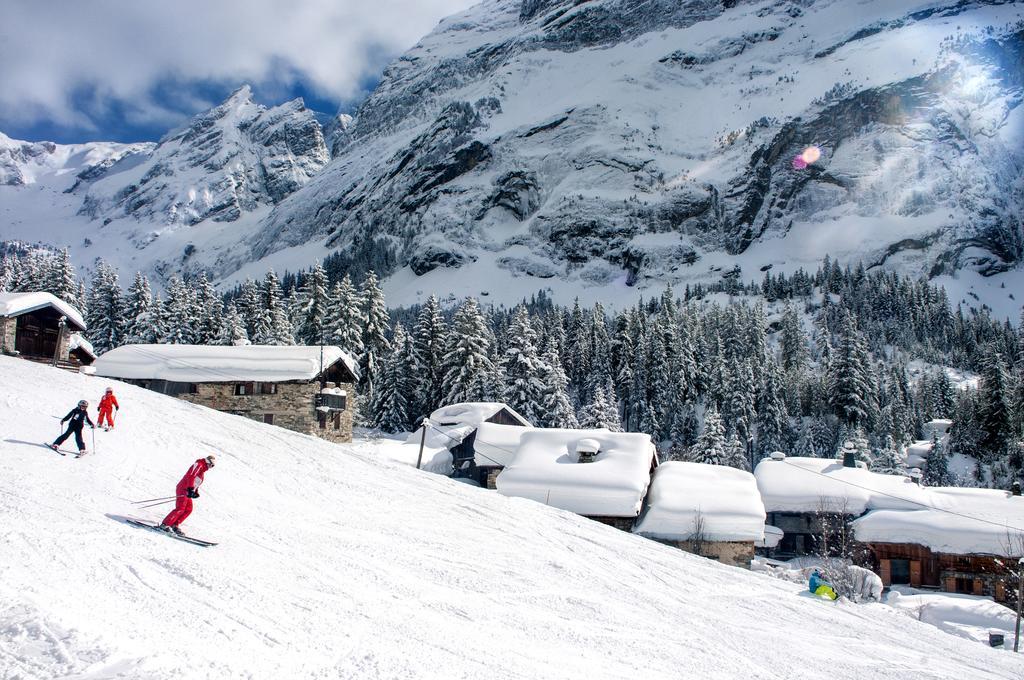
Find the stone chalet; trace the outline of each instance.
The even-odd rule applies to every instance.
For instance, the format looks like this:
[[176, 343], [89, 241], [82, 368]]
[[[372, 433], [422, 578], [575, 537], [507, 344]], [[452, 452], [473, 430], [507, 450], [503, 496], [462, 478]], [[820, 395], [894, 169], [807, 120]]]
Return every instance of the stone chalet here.
[[96, 375], [120, 380], [194, 403], [336, 442], [351, 442], [357, 368], [352, 358], [339, 348], [332, 346], [207, 346], [166, 344], [162, 345], [125, 345], [103, 354], [95, 363]]
[[70, 368], [91, 364], [95, 357], [91, 347], [80, 334], [86, 330], [86, 324], [81, 314], [76, 308], [53, 295], [45, 292], [24, 292], [20, 293], [0, 293], [0, 353]]

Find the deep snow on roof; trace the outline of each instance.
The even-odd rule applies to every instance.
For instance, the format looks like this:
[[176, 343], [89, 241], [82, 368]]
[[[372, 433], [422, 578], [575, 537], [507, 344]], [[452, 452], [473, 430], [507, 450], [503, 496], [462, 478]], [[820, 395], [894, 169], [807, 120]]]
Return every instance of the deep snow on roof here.
[[473, 443], [475, 462], [477, 466], [502, 466], [507, 467], [513, 460], [521, 444], [523, 435], [528, 432], [536, 431], [536, 428], [484, 422], [478, 426]]
[[69, 351], [73, 351], [79, 349], [83, 351], [93, 358], [96, 358], [96, 354], [93, 346], [81, 333], [72, 333], [69, 339]]
[[440, 408], [431, 413], [429, 418], [433, 423], [441, 425], [469, 425], [475, 427], [486, 421], [504, 408], [525, 426], [530, 427], [531, 423], [506, 404], [498, 402], [464, 402], [448, 405]]
[[1024, 555], [1024, 498], [999, 490], [949, 487], [922, 488], [922, 501], [928, 506], [910, 510], [878, 509], [855, 521], [854, 528], [857, 540], [864, 542], [910, 543], [926, 546], [937, 552], [960, 554], [976, 553], [1018, 557]]
[[0, 293], [0, 316], [15, 316], [30, 312], [48, 306], [52, 306], [65, 316], [81, 330], [85, 330], [87, 326], [80, 312], [75, 307], [47, 292], [23, 292], [19, 293]]
[[[496, 489], [503, 495], [527, 498], [583, 515], [626, 517], [638, 515], [650, 481], [649, 471], [656, 454], [649, 435], [637, 433], [615, 433], [605, 430], [540, 429], [523, 432], [519, 447], [510, 463], [496, 478]], [[592, 462], [579, 464], [575, 446], [580, 439], [593, 439], [600, 443], [601, 451]]]
[[874, 473], [864, 468], [846, 468], [839, 460], [799, 457], [787, 457], [782, 460], [765, 459], [758, 464], [753, 472], [767, 512], [815, 512], [826, 507], [829, 511], [859, 515], [869, 508], [915, 509], [922, 498], [923, 490], [907, 477]]
[[751, 473], [731, 467], [689, 462], [672, 461], [661, 464], [656, 470], [647, 499], [648, 506], [633, 532], [647, 536], [673, 540], [687, 540], [693, 537], [698, 517], [702, 520], [705, 539], [712, 541], [760, 541], [764, 535], [765, 510], [754, 477]]
[[355, 374], [355, 365], [351, 357], [337, 346], [324, 346], [321, 354], [320, 346], [275, 346], [257, 345], [235, 346], [212, 346], [166, 344], [162, 345], [127, 345], [116, 348], [100, 356], [94, 364], [97, 375], [125, 379], [150, 379], [193, 383], [247, 381], [274, 382], [296, 380], [311, 380], [332, 365], [340, 360]]

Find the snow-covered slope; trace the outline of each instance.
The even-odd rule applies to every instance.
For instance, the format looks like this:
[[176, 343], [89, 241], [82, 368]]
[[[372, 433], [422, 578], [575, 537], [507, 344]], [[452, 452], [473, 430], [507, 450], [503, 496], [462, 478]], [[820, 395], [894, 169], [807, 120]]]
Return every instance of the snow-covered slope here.
[[[560, 511], [372, 459], [353, 446], [338, 446], [115, 383], [0, 356], [4, 388], [0, 425], [0, 678], [169, 678], [331, 677], [346, 678], [942, 678], [1008, 678], [1024, 672], [1020, 659], [938, 631], [884, 606], [822, 603], [802, 593], [802, 586], [728, 568]], [[122, 524], [115, 517], [132, 513], [129, 500], [166, 495], [196, 456], [220, 452], [186, 528], [221, 545], [203, 549]], [[81, 397], [97, 397], [113, 383], [122, 406], [116, 431], [97, 434], [97, 453], [78, 460], [59, 456], [33, 443], [56, 435], [58, 415]], [[157, 520], [161, 509], [137, 512]]]
[[100, 174], [119, 160], [131, 156], [148, 154], [156, 145], [147, 143], [142, 144], [94, 143], [61, 145], [50, 142], [25, 142], [12, 139], [0, 132], [0, 186], [10, 187], [34, 184], [41, 177], [62, 177], [65, 182], [73, 183], [80, 179], [79, 173], [96, 174]]

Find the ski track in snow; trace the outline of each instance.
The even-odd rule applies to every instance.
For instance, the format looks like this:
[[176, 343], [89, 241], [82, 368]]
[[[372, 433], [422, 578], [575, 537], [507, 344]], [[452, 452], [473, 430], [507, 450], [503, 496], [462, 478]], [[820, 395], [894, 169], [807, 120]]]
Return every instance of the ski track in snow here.
[[[339, 446], [110, 381], [0, 356], [0, 375], [10, 397], [0, 418], [0, 678], [149, 678], [568, 678], [988, 678], [1020, 677], [1024, 664], [1017, 657], [942, 632], [884, 605], [826, 604], [803, 593], [802, 586], [723, 566], [531, 501], [510, 498], [374, 458], [367, 445]], [[158, 521], [170, 506], [136, 511], [127, 500], [168, 495], [193, 459], [217, 450], [218, 464], [208, 475], [185, 532], [221, 545], [203, 549], [127, 525], [111, 517], [131, 515]], [[115, 431], [97, 433], [97, 453], [80, 460], [58, 457], [25, 442], [53, 436], [53, 413], [101, 393], [112, 384], [123, 406]]]

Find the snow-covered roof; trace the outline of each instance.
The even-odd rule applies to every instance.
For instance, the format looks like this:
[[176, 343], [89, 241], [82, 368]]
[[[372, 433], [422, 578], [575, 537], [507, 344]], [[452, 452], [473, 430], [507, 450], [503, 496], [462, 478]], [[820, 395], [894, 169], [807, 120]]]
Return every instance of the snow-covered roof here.
[[80, 333], [72, 333], [69, 338], [69, 351], [81, 350], [90, 356], [95, 359], [97, 356], [91, 343]]
[[781, 529], [772, 525], [766, 525], [764, 527], [764, 535], [762, 539], [755, 541], [755, 548], [774, 548], [777, 546], [784, 536], [784, 531]]
[[[116, 348], [100, 356], [95, 363], [96, 373], [101, 376], [126, 379], [150, 379], [192, 383], [250, 381], [273, 382], [296, 380], [311, 380], [321, 373], [321, 348], [317, 346], [277, 346], [259, 345], [237, 346], [209, 346], [174, 344], [159, 345], [127, 345]], [[336, 346], [323, 346], [323, 370], [341, 360], [354, 375], [355, 363], [349, 355]]]
[[657, 467], [647, 499], [648, 506], [633, 532], [647, 536], [680, 541], [692, 539], [699, 516], [703, 523], [703, 532], [706, 539], [712, 541], [760, 541], [764, 535], [765, 510], [754, 476], [748, 472], [730, 467], [690, 462], [666, 462]]
[[441, 407], [430, 414], [429, 419], [437, 425], [468, 425], [475, 427], [491, 418], [503, 409], [507, 410], [514, 418], [520, 421], [523, 426], [530, 427], [531, 423], [506, 404], [498, 402], [464, 402]]
[[1000, 490], [968, 488], [937, 487], [921, 489], [921, 499], [927, 506], [909, 510], [875, 509], [853, 523], [856, 539], [865, 542], [910, 543], [926, 546], [937, 552], [957, 554], [988, 554], [1019, 557], [1024, 553], [1024, 498]]
[[910, 467], [921, 467], [925, 465], [932, 449], [932, 441], [929, 439], [925, 440], [919, 440], [912, 443], [906, 447], [906, 464]]
[[878, 474], [862, 468], [847, 468], [839, 461], [830, 459], [787, 457], [781, 460], [764, 459], [753, 472], [767, 512], [815, 512], [825, 507], [831, 511], [859, 515], [871, 508], [914, 509], [922, 494], [922, 489], [906, 476]]
[[533, 428], [484, 422], [479, 425], [473, 444], [476, 466], [508, 466], [516, 455], [522, 440], [523, 434], [536, 430]]
[[86, 330], [87, 326], [80, 312], [73, 306], [47, 292], [24, 292], [20, 293], [0, 293], [0, 317], [17, 316], [49, 306], [54, 307], [80, 330]]
[[933, 419], [923, 425], [923, 429], [926, 436], [930, 438], [934, 432], [936, 433], [941, 437], [947, 434], [952, 425], [952, 420], [948, 419]]
[[[497, 490], [503, 495], [527, 498], [583, 515], [627, 517], [638, 515], [650, 481], [649, 470], [655, 455], [655, 448], [648, 435], [636, 433], [615, 433], [605, 430], [534, 429], [523, 432], [518, 450], [508, 465], [496, 480]], [[600, 443], [601, 451], [591, 463], [578, 463], [574, 445], [582, 438], [594, 439]]]

